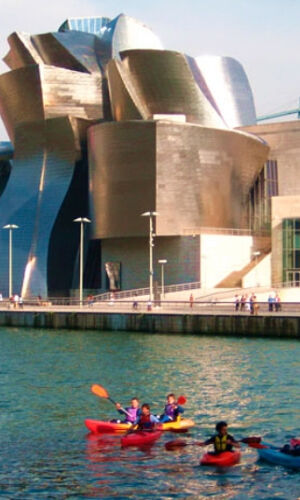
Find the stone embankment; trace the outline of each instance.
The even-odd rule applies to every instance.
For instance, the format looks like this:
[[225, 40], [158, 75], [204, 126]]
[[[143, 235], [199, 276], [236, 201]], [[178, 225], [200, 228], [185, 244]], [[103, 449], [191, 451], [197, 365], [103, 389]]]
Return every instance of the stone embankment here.
[[255, 316], [225, 312], [201, 313], [142, 312], [93, 311], [88, 309], [58, 310], [36, 308], [32, 310], [0, 310], [0, 326], [60, 329], [85, 330], [112, 331], [180, 334], [215, 335], [262, 337], [300, 338], [300, 314], [296, 313], [288, 315], [280, 313], [272, 314], [260, 314]]

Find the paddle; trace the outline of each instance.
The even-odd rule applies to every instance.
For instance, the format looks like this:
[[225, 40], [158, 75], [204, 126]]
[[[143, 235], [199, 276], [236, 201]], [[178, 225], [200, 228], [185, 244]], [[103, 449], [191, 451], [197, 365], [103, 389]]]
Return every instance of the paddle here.
[[185, 396], [181, 395], [182, 396], [179, 396], [177, 400], [177, 404], [182, 405], [183, 405], [187, 402], [187, 398]]
[[[172, 450], [180, 447], [193, 446], [199, 446], [199, 442], [196, 441], [192, 442], [184, 441], [186, 440], [176, 439], [178, 440], [167, 441], [169, 442], [165, 443], [165, 447], [168, 451], [172, 451]], [[249, 436], [251, 437], [246, 437], [239, 440], [236, 442], [241, 442], [249, 445], [250, 446], [260, 443], [261, 439], [261, 437], [252, 436], [254, 437]]]
[[[107, 399], [113, 403], [115, 405], [117, 404], [116, 401], [111, 398], [105, 388], [98, 384], [93, 384], [91, 387], [91, 392], [99, 397]], [[129, 412], [128, 412], [122, 407], [120, 407], [120, 411], [121, 410], [128, 416], [130, 416]]]
[[260, 449], [269, 448], [269, 446], [259, 443], [249, 443], [249, 447], [257, 449]]

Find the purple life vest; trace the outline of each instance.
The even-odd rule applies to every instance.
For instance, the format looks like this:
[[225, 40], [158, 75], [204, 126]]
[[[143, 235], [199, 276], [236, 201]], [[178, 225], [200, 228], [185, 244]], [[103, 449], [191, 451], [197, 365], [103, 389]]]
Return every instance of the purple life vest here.
[[164, 413], [173, 420], [175, 418], [174, 411], [175, 413], [175, 409], [174, 404], [169, 404], [165, 405], [165, 408]]
[[127, 407], [126, 410], [127, 411], [129, 415], [126, 414], [126, 421], [132, 423], [134, 423], [136, 420], [138, 415], [139, 409], [140, 408]]

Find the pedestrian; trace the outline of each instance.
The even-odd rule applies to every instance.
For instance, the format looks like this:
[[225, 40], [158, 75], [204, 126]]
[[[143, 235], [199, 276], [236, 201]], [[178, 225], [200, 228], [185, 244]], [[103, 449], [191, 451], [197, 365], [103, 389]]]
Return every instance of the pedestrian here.
[[259, 310], [259, 304], [257, 303], [257, 299], [255, 295], [254, 294], [253, 301], [253, 311], [254, 315], [257, 315]]
[[274, 300], [272, 295], [271, 293], [268, 297], [268, 310], [269, 312], [273, 312], [273, 302]]
[[236, 293], [235, 298], [235, 311], [238, 312], [239, 310], [240, 305], [240, 301], [238, 296]]
[[150, 299], [147, 304], [147, 311], [152, 311], [152, 303]]
[[192, 308], [193, 307], [194, 299], [192, 292], [189, 299], [190, 304], [190, 308]]
[[240, 305], [240, 311], [243, 312], [244, 312], [245, 308], [246, 300], [246, 296], [244, 295], [241, 296]]
[[254, 297], [255, 297], [253, 293], [252, 293], [250, 297], [250, 314], [253, 315], [254, 313]]
[[136, 310], [138, 309], [138, 303], [136, 299], [133, 301], [133, 309]]
[[13, 298], [14, 306], [14, 308], [18, 308], [19, 304], [19, 295], [17, 294], [15, 294]]
[[19, 305], [20, 309], [23, 309], [23, 299], [21, 295], [19, 298]]
[[277, 294], [276, 293], [275, 300], [275, 311], [278, 312], [281, 310], [281, 303], [280, 296]]

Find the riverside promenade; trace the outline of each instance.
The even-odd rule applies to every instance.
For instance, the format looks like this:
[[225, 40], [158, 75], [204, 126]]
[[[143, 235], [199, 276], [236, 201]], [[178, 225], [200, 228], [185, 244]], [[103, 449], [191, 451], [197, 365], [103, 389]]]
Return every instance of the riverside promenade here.
[[300, 303], [283, 303], [281, 312], [269, 312], [267, 302], [259, 303], [259, 311], [257, 315], [251, 315], [248, 310], [244, 312], [234, 311], [234, 303], [226, 303], [196, 302], [191, 306], [188, 301], [172, 302], [166, 301], [148, 311], [149, 305], [145, 302], [139, 302], [137, 309], [133, 309], [133, 301], [112, 301], [108, 302], [99, 302], [88, 305], [58, 305], [46, 304], [36, 305], [24, 304], [23, 308], [13, 309], [3, 303], [0, 308], [0, 326], [80, 330], [114, 331], [156, 333], [212, 335], [263, 337], [300, 338]]

